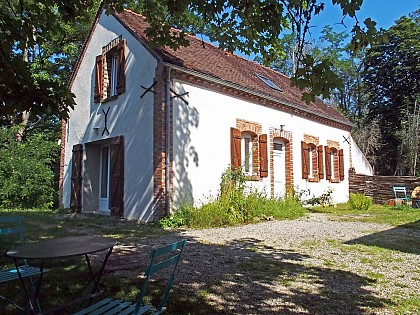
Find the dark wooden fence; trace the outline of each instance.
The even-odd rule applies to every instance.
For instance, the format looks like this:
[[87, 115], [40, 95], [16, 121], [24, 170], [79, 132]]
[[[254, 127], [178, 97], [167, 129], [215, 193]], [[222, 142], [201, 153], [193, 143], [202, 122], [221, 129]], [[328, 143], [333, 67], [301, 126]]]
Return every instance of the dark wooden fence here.
[[408, 176], [380, 176], [376, 175], [370, 176], [351, 173], [349, 176], [349, 193], [364, 193], [365, 195], [373, 198], [373, 202], [379, 204], [386, 204], [389, 200], [394, 198], [392, 187], [395, 186], [405, 186], [410, 193], [411, 197], [411, 192], [415, 187], [420, 186], [420, 177]]

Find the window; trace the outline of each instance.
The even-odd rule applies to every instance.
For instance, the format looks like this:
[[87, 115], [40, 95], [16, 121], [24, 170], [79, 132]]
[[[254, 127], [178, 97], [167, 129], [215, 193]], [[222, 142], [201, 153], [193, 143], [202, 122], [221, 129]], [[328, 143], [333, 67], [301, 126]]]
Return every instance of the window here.
[[243, 134], [242, 132], [241, 154], [242, 162], [243, 162], [242, 166], [245, 174], [248, 175], [253, 175], [253, 144], [253, 138], [251, 134], [246, 132], [244, 132]]
[[117, 95], [117, 86], [118, 76], [117, 78], [118, 72], [118, 56], [117, 54], [113, 54], [111, 55], [107, 55], [107, 59], [111, 61], [106, 63], [111, 65], [108, 68], [108, 75], [109, 81], [108, 92], [108, 96], [111, 97]]
[[261, 178], [268, 176], [268, 164], [267, 141], [267, 134], [262, 134], [258, 137], [254, 132], [242, 132], [238, 129], [232, 127], [230, 131], [231, 139], [231, 166], [233, 170], [236, 170], [242, 168], [245, 174], [248, 175], [250, 180], [258, 180]]
[[312, 157], [313, 152], [312, 148], [309, 144], [307, 153], [308, 155], [308, 175], [311, 179], [312, 178], [314, 177], [313, 160], [313, 155]]
[[258, 74], [255, 75], [267, 85], [272, 88], [281, 92], [282, 92], [282, 89], [281, 89], [274, 83], [269, 79], [268, 78]]
[[119, 37], [106, 46], [102, 48], [103, 53], [96, 57], [95, 79], [94, 98], [94, 102], [103, 102], [111, 98], [116, 97], [125, 91], [125, 41]]
[[302, 147], [301, 146], [302, 162], [302, 178], [317, 182], [324, 177], [323, 152], [322, 146], [316, 146], [315, 144], [302, 141], [301, 143]]
[[336, 170], [335, 163], [335, 157], [336, 149], [332, 148], [330, 152], [330, 156], [329, 157], [330, 161], [330, 165], [333, 166], [331, 170], [331, 177], [330, 175], [331, 180], [334, 180], [336, 176], [335, 171]]
[[337, 183], [344, 180], [344, 156], [343, 149], [339, 149], [332, 147], [325, 146], [325, 167], [326, 179], [333, 183]]

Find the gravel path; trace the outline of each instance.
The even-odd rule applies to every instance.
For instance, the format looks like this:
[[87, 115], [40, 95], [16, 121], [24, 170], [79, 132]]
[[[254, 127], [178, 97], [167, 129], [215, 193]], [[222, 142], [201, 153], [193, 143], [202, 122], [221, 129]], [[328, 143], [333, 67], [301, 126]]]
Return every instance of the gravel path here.
[[410, 298], [420, 299], [420, 232], [402, 227], [397, 228], [387, 225], [356, 222], [346, 222], [324, 214], [310, 214], [304, 218], [288, 221], [269, 221], [247, 226], [199, 230], [188, 230], [149, 240], [141, 245], [127, 244], [116, 249], [116, 258], [125, 255], [125, 265], [110, 262], [108, 267], [118, 273], [127, 274], [140, 266], [139, 262], [146, 261], [145, 253], [158, 242], [165, 243], [182, 238], [189, 239], [177, 276], [177, 289], [185, 294], [199, 296], [207, 305], [202, 314], [394, 314], [402, 309], [401, 314], [420, 314], [417, 310], [410, 307], [403, 309], [404, 301]]

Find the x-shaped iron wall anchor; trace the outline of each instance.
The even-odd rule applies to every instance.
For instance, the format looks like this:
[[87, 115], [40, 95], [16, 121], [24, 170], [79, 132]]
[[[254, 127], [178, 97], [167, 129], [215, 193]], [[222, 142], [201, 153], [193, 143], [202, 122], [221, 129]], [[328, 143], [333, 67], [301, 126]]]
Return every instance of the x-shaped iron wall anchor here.
[[145, 89], [145, 90], [140, 97], [140, 98], [144, 98], [143, 97], [146, 93], [151, 92], [155, 94], [158, 94], [153, 90], [152, 89], [155, 85], [157, 82], [158, 81], [154, 81], [152, 85], [149, 87], [148, 88], [141, 85], [141, 88]]
[[189, 103], [182, 97], [189, 94], [189, 92], [187, 92], [180, 94], [176, 93], [171, 87], [170, 91], [174, 94], [176, 95], [172, 96], [171, 95], [171, 99], [179, 97], [177, 98], [179, 98], [186, 104], [188, 105]]
[[347, 137], [347, 139], [343, 134], [344, 141], [342, 142], [348, 142], [346, 143], [350, 144], [349, 139], [351, 137]]
[[105, 116], [104, 117], [104, 130], [102, 132], [102, 137], [106, 131], [108, 136], [110, 134], [108, 129], [107, 126], [107, 118], [110, 108], [109, 106], [106, 112], [105, 112], [103, 108], [102, 111], [103, 112]]

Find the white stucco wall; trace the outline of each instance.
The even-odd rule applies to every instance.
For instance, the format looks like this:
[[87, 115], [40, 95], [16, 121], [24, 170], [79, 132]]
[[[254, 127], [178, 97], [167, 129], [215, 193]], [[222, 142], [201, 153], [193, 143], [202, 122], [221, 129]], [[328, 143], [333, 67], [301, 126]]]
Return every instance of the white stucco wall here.
[[373, 169], [372, 167], [365, 156], [352, 137], [350, 137], [352, 153], [352, 165], [356, 173], [358, 174], [373, 175]]
[[[76, 106], [70, 113], [67, 125], [67, 136], [66, 140], [63, 191], [63, 201], [65, 208], [70, 206], [70, 186], [72, 147], [78, 143], [88, 144], [85, 149], [106, 140], [121, 135], [125, 136], [125, 168], [124, 195], [125, 217], [147, 221], [151, 219], [151, 211], [153, 196], [153, 93], [147, 93], [143, 98], [139, 98], [143, 92], [141, 85], [148, 87], [153, 83], [157, 63], [154, 57], [113, 17], [102, 14], [90, 40], [72, 86], [72, 91], [75, 95]], [[118, 98], [104, 103], [94, 103], [93, 98], [95, 66], [95, 57], [101, 54], [102, 47], [121, 35], [126, 41], [126, 92], [118, 96]], [[98, 197], [98, 184], [91, 180], [99, 173], [99, 161], [88, 161], [89, 154], [84, 151], [84, 166], [86, 173], [84, 177], [82, 199], [85, 210], [97, 210], [96, 200], [92, 200], [92, 196]], [[105, 113], [109, 109], [107, 124], [110, 134], [103, 134]], [[97, 134], [93, 128], [98, 128]]]
[[[349, 132], [328, 126], [297, 116], [266, 107], [258, 105], [205, 89], [177, 80], [174, 84], [176, 90], [180, 93], [188, 92], [184, 99], [188, 101], [188, 105], [178, 98], [174, 98], [174, 186], [175, 204], [192, 196], [196, 204], [206, 200], [210, 196], [215, 196], [219, 188], [220, 176], [230, 163], [230, 127], [236, 127], [236, 119], [241, 119], [262, 124], [262, 133], [269, 135], [270, 128], [279, 128], [280, 125], [284, 125], [284, 130], [292, 132], [293, 138], [293, 161], [294, 187], [300, 190], [309, 189], [316, 197], [324, 193], [331, 187], [333, 190], [333, 199], [335, 203], [348, 201], [348, 171], [350, 167], [349, 152], [350, 148], [348, 143], [344, 141], [344, 137], [348, 137]], [[336, 141], [344, 151], [344, 162], [345, 180], [339, 183], [331, 183], [324, 178], [318, 183], [312, 183], [302, 178], [301, 163], [301, 143], [305, 134], [319, 137], [319, 145], [327, 145], [327, 140]], [[252, 182], [253, 186], [265, 191], [270, 195], [270, 175], [259, 182]]]

